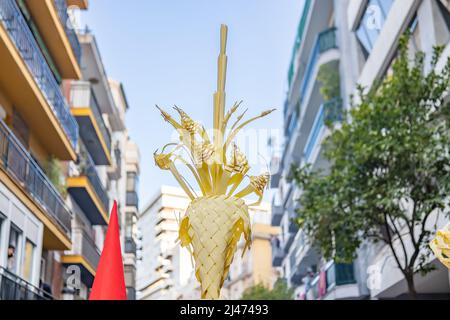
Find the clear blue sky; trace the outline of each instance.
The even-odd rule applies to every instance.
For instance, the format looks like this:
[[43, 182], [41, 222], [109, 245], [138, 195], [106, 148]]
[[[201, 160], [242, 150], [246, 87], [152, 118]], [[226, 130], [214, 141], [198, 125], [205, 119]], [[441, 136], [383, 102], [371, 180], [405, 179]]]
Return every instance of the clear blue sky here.
[[212, 95], [216, 88], [217, 60], [219, 45], [219, 31], [221, 22], [229, 26], [227, 51], [228, 55], [227, 98], [227, 108], [236, 100], [243, 100], [249, 115], [255, 115], [266, 109], [276, 107], [279, 111], [254, 125], [259, 128], [282, 129], [282, 110], [286, 89], [286, 76], [303, 0], [231, 0], [223, 1], [201, 0], [161, 0], [157, 1], [141, 0], [89, 0], [89, 10], [81, 15], [82, 26], [87, 24], [96, 36], [108, 75], [124, 84], [130, 107], [127, 117], [127, 125], [132, 139], [138, 143], [141, 153], [140, 199], [142, 208], [162, 184], [177, 185], [169, 172], [160, 170], [154, 166], [152, 153], [170, 140], [172, 131], [169, 125], [163, 121], [154, 106], [158, 104], [168, 110], [175, 104], [181, 107], [195, 119], [210, 127], [212, 116]]

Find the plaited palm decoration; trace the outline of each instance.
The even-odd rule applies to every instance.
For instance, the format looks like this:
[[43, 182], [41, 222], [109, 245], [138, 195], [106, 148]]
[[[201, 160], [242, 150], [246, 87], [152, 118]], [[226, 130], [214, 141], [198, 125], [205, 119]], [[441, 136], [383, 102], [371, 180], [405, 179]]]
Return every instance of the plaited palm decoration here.
[[444, 228], [438, 231], [435, 238], [431, 241], [430, 246], [438, 259], [448, 268], [450, 269], [450, 222]]
[[[218, 62], [218, 70], [217, 91], [213, 97], [214, 112], [213, 117], [214, 137], [210, 139], [204, 127], [189, 117], [184, 111], [177, 107], [174, 108], [180, 116], [180, 121], [176, 121], [169, 114], [158, 107], [164, 119], [172, 125], [179, 133], [179, 143], [170, 143], [163, 147], [161, 153], [155, 152], [154, 156], [156, 165], [161, 169], [170, 171], [192, 201], [180, 222], [179, 237], [182, 246], [188, 248], [194, 259], [196, 277], [201, 285], [201, 299], [218, 299], [223, 283], [226, 278], [236, 250], [238, 242], [243, 234], [245, 241], [245, 251], [251, 245], [251, 228], [248, 208], [243, 199], [254, 192], [260, 199], [251, 205], [256, 205], [260, 203], [269, 178], [268, 173], [258, 176], [247, 176], [250, 166], [245, 156], [233, 142], [239, 131], [248, 124], [269, 114], [274, 110], [266, 111], [246, 121], [242, 121], [245, 111], [237, 117], [231, 128], [227, 131], [228, 123], [241, 105], [236, 102], [225, 115], [225, 89], [227, 62], [226, 49], [227, 27], [222, 24], [220, 51]], [[176, 162], [186, 166], [197, 182], [202, 195], [197, 195], [194, 190], [176, 167]], [[238, 190], [240, 185], [248, 180], [248, 185]], [[185, 160], [182, 154], [188, 154]]]

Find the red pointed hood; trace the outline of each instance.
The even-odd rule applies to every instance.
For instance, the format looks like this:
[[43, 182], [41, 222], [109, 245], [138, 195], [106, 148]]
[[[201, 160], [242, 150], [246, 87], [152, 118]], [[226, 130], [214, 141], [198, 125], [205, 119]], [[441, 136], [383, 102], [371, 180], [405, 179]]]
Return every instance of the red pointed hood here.
[[111, 212], [109, 224], [102, 252], [93, 285], [89, 300], [126, 300], [127, 298], [124, 275], [124, 271], [120, 241], [120, 235], [117, 208], [117, 202], [115, 201]]

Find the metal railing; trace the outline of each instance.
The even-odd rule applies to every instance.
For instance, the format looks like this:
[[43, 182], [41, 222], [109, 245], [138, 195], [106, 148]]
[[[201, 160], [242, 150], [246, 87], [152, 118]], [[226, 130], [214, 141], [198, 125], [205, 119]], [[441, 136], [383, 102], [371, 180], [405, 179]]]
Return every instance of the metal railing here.
[[95, 269], [97, 269], [100, 257], [100, 253], [94, 241], [88, 234], [85, 230], [80, 228], [73, 229], [73, 254], [79, 254], [86, 258], [86, 259], [91, 265]]
[[306, 162], [309, 162], [312, 152], [317, 144], [321, 132], [326, 123], [329, 122], [342, 121], [342, 101], [340, 98], [336, 98], [321, 105], [315, 119], [308, 138], [304, 151], [304, 158]]
[[312, 281], [311, 284], [311, 298], [315, 300], [320, 299], [324, 297], [336, 286], [351, 284], [355, 284], [356, 282], [354, 272], [353, 264], [345, 264], [335, 263], [333, 262], [324, 270], [325, 274], [325, 285], [321, 287], [321, 282], [320, 284], [321, 276], [320, 272]]
[[18, 276], [2, 267], [0, 267], [0, 300], [54, 300], [54, 297], [50, 294], [36, 287], [30, 283]]
[[65, 205], [64, 201], [58, 191], [39, 166], [25, 149], [3, 121], [0, 120], [0, 165], [11, 175], [52, 218], [54, 218], [67, 235], [70, 236], [72, 214]]
[[72, 23], [72, 22], [68, 13], [68, 9], [67, 5], [66, 0], [53, 0], [63, 27], [71, 45], [72, 49], [78, 63], [80, 63], [82, 50], [79, 41], [78, 37], [75, 30], [76, 30]]
[[87, 151], [85, 146], [82, 144], [80, 144], [81, 157], [80, 164], [80, 174], [86, 176], [88, 179], [95, 192], [99, 198], [105, 210], [107, 211], [109, 207], [109, 199], [107, 194], [100, 179], [96, 170], [95, 165], [90, 155]]
[[37, 84], [68, 137], [73, 147], [76, 147], [78, 136], [78, 125], [70, 112], [68, 104], [62, 94], [61, 90], [54, 77], [34, 37], [21, 12], [14, 0], [2, 0], [0, 3], [0, 20], [7, 31]]
[[70, 89], [70, 103], [73, 108], [83, 107], [87, 107], [89, 106], [92, 111], [106, 144], [109, 154], [111, 151], [111, 133], [107, 128], [105, 123], [96, 97], [93, 91], [90, 83], [86, 81], [72, 81]]

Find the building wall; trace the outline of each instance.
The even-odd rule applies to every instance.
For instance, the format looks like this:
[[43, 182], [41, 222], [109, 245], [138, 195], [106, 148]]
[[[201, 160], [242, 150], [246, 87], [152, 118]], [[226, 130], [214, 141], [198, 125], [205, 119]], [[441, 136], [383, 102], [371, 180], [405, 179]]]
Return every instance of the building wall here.
[[[446, 48], [437, 68], [441, 69], [450, 54], [450, 45], [449, 14], [443, 14], [437, 0], [398, 0], [391, 2], [387, 0], [374, 1], [354, 0], [334, 0], [331, 25], [336, 25], [339, 56], [339, 75], [344, 110], [350, 107], [350, 95], [355, 94], [357, 83], [367, 88], [390, 72], [390, 66], [395, 55], [400, 35], [410, 27], [413, 34], [410, 49], [411, 56], [417, 49], [426, 52], [426, 61], [430, 61], [434, 45], [442, 45]], [[391, 298], [401, 296], [405, 291], [405, 283], [393, 264], [392, 257], [386, 247], [364, 242], [358, 252], [358, 256], [353, 265], [356, 284], [352, 286], [341, 286], [323, 298], [337, 299], [344, 298]], [[287, 252], [284, 256], [281, 268], [283, 275], [295, 290], [298, 298], [305, 289], [305, 281], [291, 280], [301, 262], [304, 280], [305, 266], [322, 268], [331, 265], [318, 255], [314, 258], [314, 253], [307, 248], [308, 253], [300, 262], [294, 259], [295, 254], [308, 246], [301, 238], [301, 230], [288, 232], [290, 215], [296, 207], [292, 205], [292, 200], [302, 194], [287, 180], [288, 170], [284, 169], [277, 174], [279, 179], [278, 192], [274, 205], [281, 206], [284, 213], [281, 219], [282, 233], [279, 238]], [[316, 18], [307, 20], [304, 33], [297, 55], [301, 54], [303, 63], [297, 63], [298, 69], [295, 73], [299, 79], [295, 79], [287, 95], [287, 102], [290, 108], [297, 102], [291, 92], [297, 92], [309, 63], [308, 52], [305, 48], [311, 47], [311, 39], [324, 29], [325, 24], [330, 22], [328, 12], [324, 15], [319, 9], [324, 2], [311, 0], [313, 10], [307, 16]], [[418, 290], [424, 293], [449, 293], [447, 270], [439, 270], [431, 276], [418, 278]], [[368, 29], [371, 22], [376, 24], [375, 28], [368, 30], [376, 34], [369, 51], [365, 50], [361, 38], [357, 36], [360, 27]], [[291, 147], [281, 161], [292, 159], [302, 165], [302, 151]], [[321, 161], [320, 150], [320, 143], [329, 132], [325, 130], [320, 135], [314, 148], [316, 154], [313, 158], [313, 168]], [[377, 289], [368, 288], [367, 284], [374, 280], [373, 269], [381, 268], [375, 276], [381, 275], [381, 284]], [[300, 138], [310, 135], [307, 121], [300, 124]], [[387, 10], [377, 11], [373, 4], [390, 7], [385, 16], [376, 14]], [[371, 10], [373, 20], [362, 22], [364, 15]], [[319, 167], [328, 168], [326, 162], [321, 162]], [[313, 105], [318, 102], [311, 99], [309, 103]], [[449, 8], [449, 2], [444, 0], [445, 5]], [[285, 118], [285, 129], [289, 120]], [[440, 221], [438, 227], [445, 222]], [[286, 243], [292, 243], [288, 248]], [[309, 81], [315, 82], [316, 78]]]

